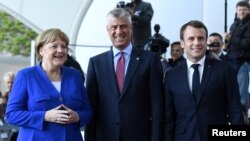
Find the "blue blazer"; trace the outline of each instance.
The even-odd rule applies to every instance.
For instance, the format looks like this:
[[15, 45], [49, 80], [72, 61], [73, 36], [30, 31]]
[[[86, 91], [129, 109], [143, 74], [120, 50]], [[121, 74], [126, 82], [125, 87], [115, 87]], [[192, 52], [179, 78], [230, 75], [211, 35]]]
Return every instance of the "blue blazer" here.
[[164, 141], [207, 141], [208, 125], [217, 124], [221, 124], [225, 125], [229, 123], [234, 124], [243, 124], [243, 116], [241, 108], [239, 90], [236, 75], [228, 64], [218, 60], [206, 58], [205, 61], [204, 68], [199, 96], [197, 102], [193, 97], [189, 86], [187, 72], [187, 65], [185, 60], [178, 66], [171, 70], [166, 73], [164, 86], [165, 90], [165, 124]]
[[151, 52], [145, 51], [139, 49], [133, 48], [130, 59], [121, 96], [120, 96], [115, 76], [113, 57], [113, 51], [111, 50], [94, 57], [90, 59], [88, 69], [86, 86], [93, 111], [93, 117], [91, 121], [87, 126], [85, 132], [85, 141], [156, 141], [160, 141], [162, 133], [163, 107], [163, 77], [160, 59], [157, 55]]
[[[15, 79], [8, 102], [6, 113], [6, 119], [9, 124], [15, 125], [20, 127], [18, 138], [18, 140], [23, 141], [82, 141], [83, 139], [80, 130], [80, 128], [86, 125], [89, 121], [91, 117], [91, 111], [87, 95], [84, 86], [83, 80], [81, 75], [79, 71], [75, 69], [67, 67], [61, 67], [62, 71], [61, 92], [59, 93], [48, 78], [43, 70], [39, 64], [37, 66], [26, 68], [18, 72]], [[78, 123], [75, 123], [64, 125], [44, 121], [45, 112], [62, 104], [65, 105], [79, 114], [80, 120]]]

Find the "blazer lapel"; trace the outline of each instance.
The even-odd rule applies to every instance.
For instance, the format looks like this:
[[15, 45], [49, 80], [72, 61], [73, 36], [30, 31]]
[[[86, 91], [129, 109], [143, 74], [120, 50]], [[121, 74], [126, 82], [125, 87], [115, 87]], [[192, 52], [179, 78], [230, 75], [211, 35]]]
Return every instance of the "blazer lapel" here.
[[140, 56], [142, 52], [142, 51], [139, 50], [135, 48], [133, 48], [131, 54], [130, 60], [127, 70], [124, 83], [122, 93], [121, 99], [123, 97], [130, 84], [138, 66], [142, 60], [142, 58]]
[[199, 96], [197, 100], [197, 104], [199, 104], [200, 101], [204, 94], [204, 91], [206, 87], [210, 77], [212, 70], [212, 68], [213, 64], [211, 59], [207, 58], [206, 59], [205, 61], [203, 75], [201, 85]]

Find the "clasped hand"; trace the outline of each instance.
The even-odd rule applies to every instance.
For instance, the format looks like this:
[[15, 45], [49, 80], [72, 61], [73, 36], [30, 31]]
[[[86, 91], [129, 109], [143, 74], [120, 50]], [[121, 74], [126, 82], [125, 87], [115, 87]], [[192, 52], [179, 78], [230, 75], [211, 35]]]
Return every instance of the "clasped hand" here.
[[79, 120], [79, 115], [74, 111], [70, 109], [64, 105], [60, 105], [48, 111], [46, 111], [44, 119], [46, 120], [44, 121], [50, 122], [62, 124], [68, 124], [76, 122], [80, 121]]

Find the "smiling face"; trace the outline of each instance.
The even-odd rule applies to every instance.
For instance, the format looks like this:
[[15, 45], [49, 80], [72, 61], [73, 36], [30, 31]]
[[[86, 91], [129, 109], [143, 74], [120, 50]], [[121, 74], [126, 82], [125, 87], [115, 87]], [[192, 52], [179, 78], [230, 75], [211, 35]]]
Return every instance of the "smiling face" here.
[[113, 44], [117, 49], [121, 50], [127, 47], [129, 44], [131, 40], [132, 36], [132, 25], [129, 21], [128, 17], [124, 16], [118, 17], [114, 17], [110, 16], [108, 17], [107, 26], [107, 31], [109, 35], [110, 39]]
[[181, 45], [183, 49], [184, 47], [184, 52], [185, 52], [188, 59], [194, 63], [198, 62], [201, 58], [205, 55], [207, 42], [206, 37], [206, 31], [202, 28], [198, 28], [190, 26], [187, 26], [183, 33], [183, 38], [181, 41]]
[[219, 46], [217, 47], [209, 47], [209, 51], [210, 50], [216, 53], [217, 54], [219, 54], [221, 51], [222, 45], [223, 47], [223, 42], [219, 36], [209, 36], [208, 40], [208, 44], [214, 43], [215, 42], [219, 43]]
[[63, 40], [58, 37], [55, 41], [51, 42], [50, 42], [46, 44], [40, 48], [39, 52], [42, 57], [42, 63], [52, 68], [58, 68], [62, 66], [66, 60], [67, 59], [67, 55], [68, 49], [66, 44]]

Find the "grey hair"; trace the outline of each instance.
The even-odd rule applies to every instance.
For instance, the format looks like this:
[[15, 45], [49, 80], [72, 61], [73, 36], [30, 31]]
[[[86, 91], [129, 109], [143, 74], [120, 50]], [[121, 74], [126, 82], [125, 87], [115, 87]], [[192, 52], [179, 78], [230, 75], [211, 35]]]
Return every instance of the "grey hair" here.
[[6, 81], [7, 81], [8, 78], [11, 78], [13, 81], [15, 77], [15, 73], [13, 71], [9, 71], [5, 73], [3, 77], [3, 80]]
[[108, 18], [113, 17], [118, 18], [123, 17], [127, 17], [128, 20], [131, 25], [132, 25], [131, 14], [128, 12], [129, 11], [123, 8], [115, 8], [113, 9], [109, 12], [107, 16]]

